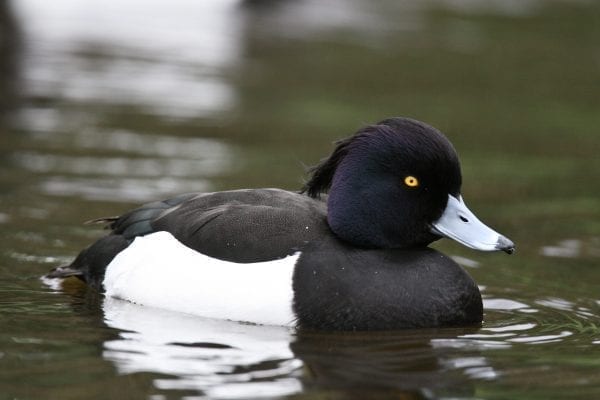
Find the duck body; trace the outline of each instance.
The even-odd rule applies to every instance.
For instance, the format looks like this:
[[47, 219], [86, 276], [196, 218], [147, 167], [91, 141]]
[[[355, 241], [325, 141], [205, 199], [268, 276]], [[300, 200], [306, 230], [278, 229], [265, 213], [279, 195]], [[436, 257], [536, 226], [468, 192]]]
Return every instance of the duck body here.
[[82, 251], [70, 265], [56, 268], [48, 276], [54, 278], [77, 277], [107, 295], [146, 305], [205, 316], [257, 323], [332, 330], [386, 330], [403, 328], [471, 325], [482, 322], [483, 313], [481, 297], [477, 286], [464, 270], [447, 256], [426, 246], [444, 235], [473, 248], [512, 251], [512, 242], [483, 225], [465, 206], [460, 195], [461, 178], [457, 155], [452, 146], [440, 132], [423, 123], [405, 118], [392, 118], [359, 130], [355, 135], [339, 142], [331, 155], [311, 170], [311, 177], [301, 193], [275, 189], [248, 189], [209, 193], [191, 193], [144, 205], [117, 217], [97, 220], [107, 223], [112, 232]]

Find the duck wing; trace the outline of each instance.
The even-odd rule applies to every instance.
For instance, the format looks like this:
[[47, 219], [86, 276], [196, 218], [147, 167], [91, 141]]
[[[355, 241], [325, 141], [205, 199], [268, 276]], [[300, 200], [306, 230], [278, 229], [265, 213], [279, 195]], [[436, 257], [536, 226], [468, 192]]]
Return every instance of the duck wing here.
[[240, 263], [267, 261], [283, 258], [298, 251], [308, 243], [330, 233], [326, 220], [326, 203], [301, 194], [277, 189], [249, 189], [210, 193], [188, 193], [166, 200], [149, 203], [125, 213], [119, 217], [101, 218], [90, 222], [106, 223], [111, 232], [80, 252], [72, 263], [54, 268], [46, 277], [53, 278], [79, 277], [93, 287], [101, 290], [106, 268], [117, 254], [128, 248], [135, 238], [157, 232], [166, 231], [187, 247], [205, 255], [222, 260]]
[[146, 204], [123, 215], [115, 220], [111, 220], [110, 227], [114, 234], [121, 235], [128, 240], [154, 232], [165, 231], [171, 233], [175, 238], [188, 247], [206, 255], [223, 260], [244, 263], [264, 261], [282, 258], [297, 251], [305, 244], [329, 232], [326, 220], [326, 205], [324, 201], [313, 199], [305, 195], [278, 189], [249, 189], [210, 193], [194, 193], [182, 195], [168, 200]]

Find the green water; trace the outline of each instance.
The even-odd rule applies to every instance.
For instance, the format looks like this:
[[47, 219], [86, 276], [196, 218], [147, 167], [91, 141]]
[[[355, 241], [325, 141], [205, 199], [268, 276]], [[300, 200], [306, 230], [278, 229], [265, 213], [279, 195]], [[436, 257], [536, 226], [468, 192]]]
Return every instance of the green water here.
[[[81, 8], [67, 1], [24, 0], [0, 5], [0, 91], [0, 399], [210, 398], [423, 399], [587, 399], [600, 398], [600, 111], [600, 8], [595, 2], [503, 1], [419, 1], [251, 2], [146, 2], [93, 2]], [[140, 203], [187, 191], [256, 187], [299, 188], [305, 168], [327, 154], [333, 140], [344, 137], [363, 125], [393, 115], [412, 116], [442, 129], [453, 142], [463, 160], [463, 194], [471, 209], [484, 221], [516, 242], [518, 251], [512, 256], [474, 252], [448, 240], [434, 245], [463, 264], [479, 284], [485, 301], [485, 321], [482, 329], [340, 334], [308, 333], [196, 318], [104, 299], [74, 284], [57, 290], [39, 279], [49, 268], [66, 261], [104, 232], [81, 222], [101, 216], [118, 214]]]

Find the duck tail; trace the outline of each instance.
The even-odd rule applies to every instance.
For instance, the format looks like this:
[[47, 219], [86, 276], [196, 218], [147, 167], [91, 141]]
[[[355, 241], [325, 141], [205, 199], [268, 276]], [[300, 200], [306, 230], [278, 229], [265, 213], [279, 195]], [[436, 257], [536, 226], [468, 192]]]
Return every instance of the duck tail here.
[[126, 239], [120, 235], [111, 234], [101, 238], [88, 247], [82, 250], [72, 263], [54, 268], [45, 276], [48, 278], [57, 278], [62, 279], [70, 277], [75, 277], [80, 279], [93, 288], [101, 290], [106, 268], [115, 256], [129, 245], [131, 241]]
[[83, 271], [79, 269], [75, 268], [70, 264], [66, 265], [62, 265], [52, 269], [45, 276], [46, 278], [53, 279], [57, 278], [62, 279], [73, 276], [83, 279]]

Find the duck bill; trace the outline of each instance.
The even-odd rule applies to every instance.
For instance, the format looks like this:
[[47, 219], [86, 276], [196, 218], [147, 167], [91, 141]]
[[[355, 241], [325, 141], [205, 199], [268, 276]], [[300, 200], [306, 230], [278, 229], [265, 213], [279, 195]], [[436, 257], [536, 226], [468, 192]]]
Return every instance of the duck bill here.
[[483, 251], [503, 251], [509, 254], [514, 253], [514, 243], [504, 236], [496, 232], [481, 222], [466, 206], [461, 196], [455, 197], [449, 194], [446, 208], [440, 218], [432, 224], [431, 229], [433, 233], [452, 239], [470, 248]]

